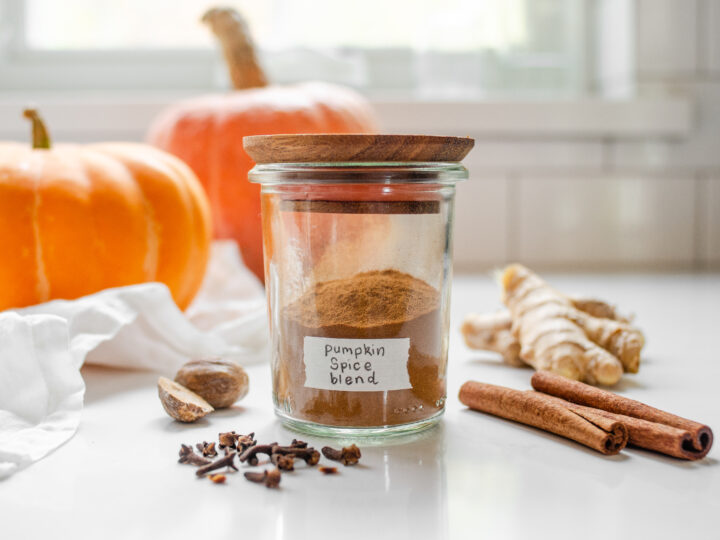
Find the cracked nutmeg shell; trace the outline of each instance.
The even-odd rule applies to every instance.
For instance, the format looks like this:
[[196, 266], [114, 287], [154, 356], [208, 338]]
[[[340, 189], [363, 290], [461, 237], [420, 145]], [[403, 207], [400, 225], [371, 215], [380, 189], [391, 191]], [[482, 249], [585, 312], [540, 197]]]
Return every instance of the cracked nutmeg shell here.
[[248, 394], [249, 382], [248, 376], [243, 368], [236, 364], [218, 359], [200, 359], [188, 362], [176, 374], [175, 381], [191, 390], [200, 396], [216, 409], [228, 407]]
[[165, 377], [158, 378], [158, 395], [165, 411], [173, 418], [182, 422], [193, 422], [213, 411], [214, 409], [209, 403], [200, 396], [181, 385]]

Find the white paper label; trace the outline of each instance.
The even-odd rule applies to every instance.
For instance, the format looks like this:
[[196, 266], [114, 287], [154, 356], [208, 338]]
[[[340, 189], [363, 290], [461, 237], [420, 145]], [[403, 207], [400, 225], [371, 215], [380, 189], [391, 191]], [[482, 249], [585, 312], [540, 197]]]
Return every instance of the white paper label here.
[[344, 339], [313, 337], [304, 337], [305, 387], [328, 390], [349, 391], [383, 391], [407, 389], [411, 388], [407, 366], [409, 354], [410, 338], [384, 339]]

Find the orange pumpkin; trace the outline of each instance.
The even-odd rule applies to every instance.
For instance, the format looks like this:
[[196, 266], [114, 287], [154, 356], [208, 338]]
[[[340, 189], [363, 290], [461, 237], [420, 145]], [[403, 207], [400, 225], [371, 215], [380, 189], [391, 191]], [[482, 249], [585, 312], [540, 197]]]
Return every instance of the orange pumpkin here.
[[238, 242], [246, 264], [259, 278], [263, 280], [263, 263], [259, 187], [247, 181], [247, 172], [255, 165], [242, 148], [242, 138], [247, 135], [294, 133], [373, 133], [376, 129], [376, 118], [368, 102], [357, 93], [344, 87], [318, 82], [305, 83], [289, 86], [268, 86], [264, 75], [256, 60], [254, 51], [243, 20], [233, 9], [211, 9], [203, 18], [210, 26], [221, 42], [236, 92], [200, 97], [175, 104], [163, 111], [150, 128], [148, 141], [182, 158], [196, 173], [205, 187], [213, 209], [215, 236], [221, 238], [232, 238]]
[[35, 111], [29, 110], [24, 114], [33, 121], [33, 146], [10, 142], [0, 142], [0, 310], [26, 306], [57, 298], [72, 299], [107, 288], [157, 280], [168, 285], [177, 304], [182, 308], [187, 306], [199, 288], [208, 261], [211, 230], [209, 203], [193, 172], [177, 158], [150, 146], [136, 143], [114, 143], [51, 146], [45, 127]]

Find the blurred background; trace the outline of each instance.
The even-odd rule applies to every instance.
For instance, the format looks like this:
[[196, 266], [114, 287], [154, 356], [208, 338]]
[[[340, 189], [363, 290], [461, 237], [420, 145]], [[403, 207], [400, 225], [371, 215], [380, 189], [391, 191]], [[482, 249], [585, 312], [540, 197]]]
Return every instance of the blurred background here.
[[[466, 161], [472, 178], [458, 189], [455, 256], [458, 271], [484, 271], [509, 261], [520, 261], [539, 270], [720, 270], [720, 0], [225, 0], [246, 16], [266, 71], [273, 84], [319, 79], [350, 86], [368, 96], [378, 111], [384, 132], [466, 135], [476, 138], [476, 147]], [[215, 40], [198, 19], [214, 2], [201, 0], [0, 0], [0, 140], [27, 141], [30, 131], [18, 112], [31, 100], [41, 106], [56, 141], [143, 140], [150, 120], [167, 104], [179, 98], [230, 88], [228, 76]]]

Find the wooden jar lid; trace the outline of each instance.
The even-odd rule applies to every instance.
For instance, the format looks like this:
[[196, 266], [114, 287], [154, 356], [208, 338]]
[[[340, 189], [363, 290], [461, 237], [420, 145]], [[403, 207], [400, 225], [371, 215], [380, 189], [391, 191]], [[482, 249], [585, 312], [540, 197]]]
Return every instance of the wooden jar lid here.
[[247, 136], [243, 138], [244, 149], [257, 164], [274, 163], [314, 163], [347, 162], [459, 162], [467, 155], [474, 145], [474, 139], [467, 137], [433, 136], [425, 135], [376, 135], [354, 134], [282, 134], [272, 135]]

